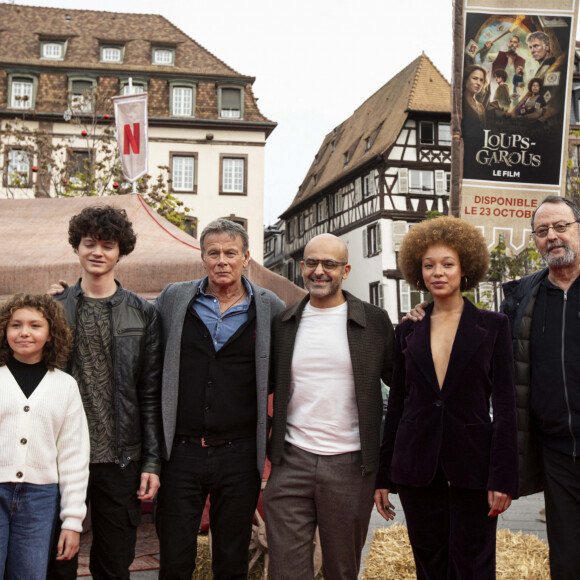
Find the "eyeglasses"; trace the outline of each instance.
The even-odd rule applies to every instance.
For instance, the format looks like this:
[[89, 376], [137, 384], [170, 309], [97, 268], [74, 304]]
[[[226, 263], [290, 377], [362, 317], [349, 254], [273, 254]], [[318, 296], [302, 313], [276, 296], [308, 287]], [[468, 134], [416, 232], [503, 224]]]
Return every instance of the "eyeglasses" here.
[[542, 226], [531, 232], [538, 238], [543, 238], [547, 236], [549, 231], [551, 228], [557, 233], [562, 233], [566, 232], [571, 225], [575, 223], [580, 223], [580, 222], [576, 221], [565, 223], [560, 222], [555, 224], [551, 226]]
[[335, 270], [339, 265], [346, 265], [348, 262], [340, 262], [330, 259], [319, 259], [307, 258], [303, 260], [304, 267], [308, 270], [313, 270], [317, 268], [320, 263], [324, 271], [327, 272]]

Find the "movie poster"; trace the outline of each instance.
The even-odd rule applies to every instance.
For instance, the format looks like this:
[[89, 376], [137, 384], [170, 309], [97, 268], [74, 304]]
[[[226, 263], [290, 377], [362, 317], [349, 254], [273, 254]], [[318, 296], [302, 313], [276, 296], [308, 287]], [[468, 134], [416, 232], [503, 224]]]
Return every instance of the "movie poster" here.
[[572, 35], [572, 18], [565, 16], [538, 14], [494, 14], [466, 11], [465, 16], [463, 71], [462, 84], [462, 134], [464, 142], [463, 179], [512, 184], [542, 184], [557, 187], [561, 185], [563, 156], [568, 130], [566, 123], [570, 39]]

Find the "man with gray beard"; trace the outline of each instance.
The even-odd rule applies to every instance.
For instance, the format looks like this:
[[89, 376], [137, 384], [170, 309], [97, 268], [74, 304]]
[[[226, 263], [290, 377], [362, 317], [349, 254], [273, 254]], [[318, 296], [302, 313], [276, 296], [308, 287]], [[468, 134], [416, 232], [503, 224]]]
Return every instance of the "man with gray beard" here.
[[520, 459], [520, 496], [544, 490], [551, 573], [552, 580], [578, 580], [580, 574], [580, 439], [580, 209], [567, 199], [555, 196], [545, 198], [532, 217], [532, 232], [535, 245], [548, 267], [541, 271], [503, 285], [505, 299], [500, 309], [510, 318], [515, 357]]

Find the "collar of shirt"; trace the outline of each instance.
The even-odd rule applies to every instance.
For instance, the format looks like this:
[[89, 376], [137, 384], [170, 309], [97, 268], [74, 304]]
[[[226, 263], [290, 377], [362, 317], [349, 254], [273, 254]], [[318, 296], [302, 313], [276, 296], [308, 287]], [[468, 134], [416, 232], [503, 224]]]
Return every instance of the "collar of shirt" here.
[[215, 350], [217, 351], [223, 347], [227, 342], [248, 319], [248, 312], [253, 296], [252, 289], [247, 279], [242, 276], [242, 281], [248, 294], [244, 301], [229, 308], [225, 313], [221, 313], [219, 301], [213, 294], [206, 293], [208, 282], [207, 275], [201, 282], [193, 302], [191, 306], [208, 329], [211, 335]]

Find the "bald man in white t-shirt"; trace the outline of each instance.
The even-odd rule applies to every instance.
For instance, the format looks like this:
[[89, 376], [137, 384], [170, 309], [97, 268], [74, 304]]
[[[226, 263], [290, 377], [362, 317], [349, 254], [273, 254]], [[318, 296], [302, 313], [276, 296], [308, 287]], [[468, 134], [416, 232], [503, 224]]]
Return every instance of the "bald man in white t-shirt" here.
[[264, 502], [270, 560], [270, 575], [273, 580], [291, 580], [313, 578], [312, 544], [316, 526], [319, 527], [325, 576], [331, 580], [352, 580], [357, 578], [372, 507], [376, 472], [378, 467], [382, 410], [381, 379], [388, 384], [391, 379], [394, 331], [386, 311], [358, 299], [342, 289], [342, 281], [349, 276], [348, 251], [342, 239], [330, 234], [322, 234], [312, 239], [306, 246], [301, 266], [305, 287], [309, 293], [301, 302], [281, 312], [274, 320], [272, 332], [272, 385], [274, 392], [274, 416], [269, 449], [272, 471], [264, 495]]

